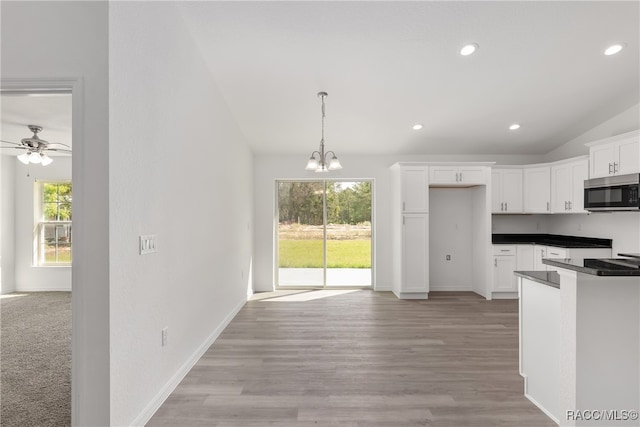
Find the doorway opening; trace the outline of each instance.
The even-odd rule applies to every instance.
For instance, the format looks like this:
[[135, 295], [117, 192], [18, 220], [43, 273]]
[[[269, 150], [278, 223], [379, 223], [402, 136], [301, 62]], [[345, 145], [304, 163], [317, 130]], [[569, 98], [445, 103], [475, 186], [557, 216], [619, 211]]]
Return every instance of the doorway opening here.
[[276, 180], [275, 243], [275, 281], [277, 289], [325, 288], [348, 287], [371, 288], [373, 284], [373, 180]]
[[72, 336], [74, 332], [72, 324], [72, 249], [72, 145], [76, 113], [76, 82], [69, 80], [34, 81], [30, 80], [2, 80], [0, 91], [0, 125], [2, 136], [0, 156], [0, 292], [2, 343], [0, 350], [3, 362], [0, 374], [2, 385], [0, 416], [9, 425], [70, 425], [72, 417]]

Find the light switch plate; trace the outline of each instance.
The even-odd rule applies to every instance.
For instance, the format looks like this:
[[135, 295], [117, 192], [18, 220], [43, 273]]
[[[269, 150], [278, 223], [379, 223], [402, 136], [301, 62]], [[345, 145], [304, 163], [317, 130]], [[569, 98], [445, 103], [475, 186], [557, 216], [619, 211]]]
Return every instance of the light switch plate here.
[[152, 253], [157, 252], [157, 235], [145, 235], [143, 236], [139, 236], [139, 251], [140, 255]]

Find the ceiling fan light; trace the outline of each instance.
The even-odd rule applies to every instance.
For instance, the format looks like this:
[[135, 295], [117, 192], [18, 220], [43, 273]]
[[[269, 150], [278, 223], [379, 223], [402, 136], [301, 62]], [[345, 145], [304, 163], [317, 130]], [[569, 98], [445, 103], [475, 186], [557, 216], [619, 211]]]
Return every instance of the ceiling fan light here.
[[34, 152], [29, 155], [29, 161], [32, 163], [37, 164], [41, 163], [42, 159], [41, 155], [39, 153], [35, 152]]
[[41, 157], [41, 164], [44, 166], [46, 166], [52, 163], [53, 161], [54, 160], [47, 155], [48, 154], [43, 154]]
[[313, 156], [309, 158], [309, 159], [305, 169], [308, 170], [313, 171], [317, 169], [318, 167], [318, 161]]
[[27, 164], [29, 164], [29, 153], [27, 152], [25, 152], [17, 156], [18, 160], [22, 163], [26, 165]]
[[333, 157], [330, 161], [328, 169], [331, 170], [337, 170], [342, 169], [340, 162], [336, 156], [333, 156]]

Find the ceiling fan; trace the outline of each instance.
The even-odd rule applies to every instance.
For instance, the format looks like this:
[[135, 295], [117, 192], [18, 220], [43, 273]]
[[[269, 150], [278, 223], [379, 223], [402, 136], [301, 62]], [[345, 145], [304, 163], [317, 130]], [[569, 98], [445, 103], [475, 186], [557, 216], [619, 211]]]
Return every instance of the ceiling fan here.
[[[51, 143], [38, 137], [38, 133], [44, 129], [40, 126], [34, 125], [28, 125], [29, 130], [33, 132], [33, 136], [21, 139], [20, 143], [13, 142], [2, 140], [0, 142], [12, 145], [8, 146], [0, 146], [0, 148], [16, 149], [23, 150], [23, 153], [17, 156], [18, 160], [25, 164], [33, 163], [45, 166], [53, 162], [53, 159], [47, 155], [47, 152], [53, 152], [72, 153], [70, 145], [59, 143]], [[58, 148], [60, 146], [64, 148]]]

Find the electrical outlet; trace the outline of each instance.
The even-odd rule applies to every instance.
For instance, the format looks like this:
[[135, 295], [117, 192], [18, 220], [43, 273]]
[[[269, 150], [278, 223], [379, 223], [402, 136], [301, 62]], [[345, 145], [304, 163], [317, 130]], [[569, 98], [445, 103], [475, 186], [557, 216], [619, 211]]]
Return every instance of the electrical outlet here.
[[446, 260], [449, 261], [451, 260], [451, 255], [449, 254], [446, 255]]
[[139, 251], [140, 255], [152, 253], [157, 252], [157, 235], [140, 235], [139, 238]]
[[163, 347], [167, 345], [168, 341], [168, 327], [166, 327], [162, 329], [162, 345]]

